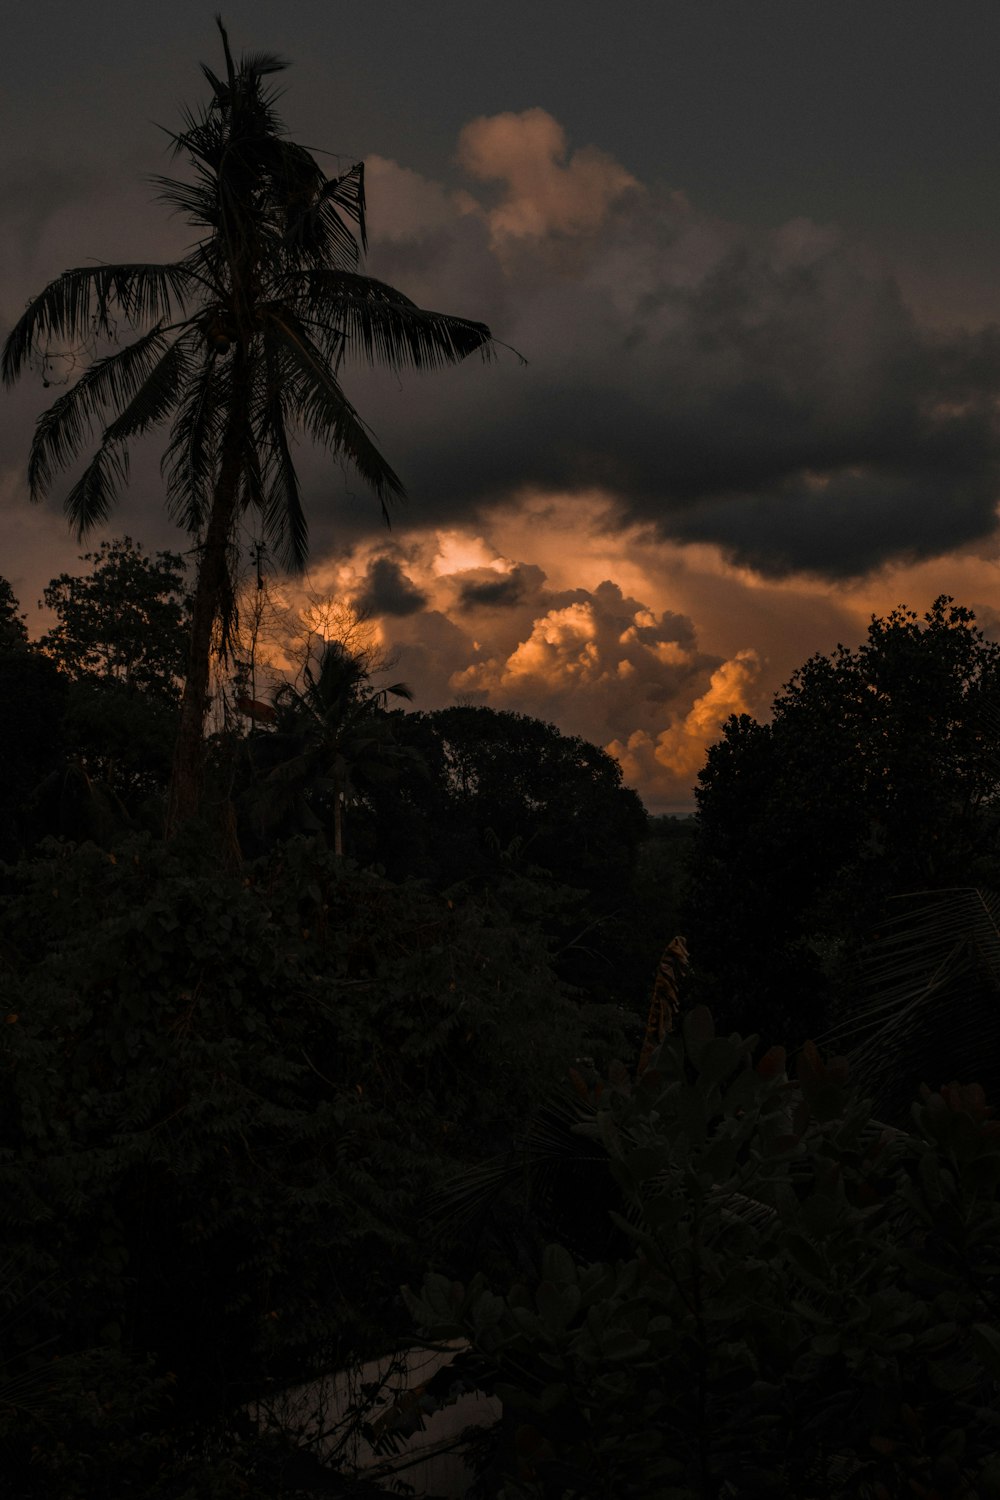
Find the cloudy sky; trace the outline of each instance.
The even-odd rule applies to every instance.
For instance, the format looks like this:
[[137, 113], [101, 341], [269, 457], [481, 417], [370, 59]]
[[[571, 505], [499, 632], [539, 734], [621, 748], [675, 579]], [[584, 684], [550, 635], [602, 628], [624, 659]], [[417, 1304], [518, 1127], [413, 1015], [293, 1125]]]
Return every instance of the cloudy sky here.
[[[234, 47], [276, 49], [291, 59], [282, 110], [293, 137], [344, 165], [366, 160], [371, 248], [367, 269], [427, 306], [480, 319], [523, 356], [400, 381], [358, 368], [347, 386], [410, 492], [389, 533], [361, 484], [318, 455], [301, 454], [311, 525], [310, 588], [366, 608], [424, 708], [465, 700], [536, 714], [612, 749], [652, 810], [686, 811], [705, 747], [730, 711], [765, 714], [773, 693], [809, 654], [862, 639], [869, 616], [903, 602], [923, 612], [942, 591], [973, 607], [992, 634], [1000, 627], [997, 524], [1000, 366], [1000, 8], [989, 0], [640, 0], [486, 4], [484, 0], [233, 0], [224, 13]], [[152, 201], [147, 175], [166, 169], [161, 131], [204, 95], [197, 62], [219, 63], [212, 4], [36, 1], [7, 20], [0, 92], [0, 335], [34, 292], [67, 267], [89, 261], [168, 258], [187, 245], [189, 230]], [[32, 425], [48, 395], [31, 375], [0, 399], [0, 565], [35, 625], [42, 586], [82, 551], [68, 533], [59, 503], [29, 508], [23, 471]], [[129, 533], [150, 548], [185, 545], [164, 518], [155, 454], [140, 455], [131, 493], [105, 534]]]

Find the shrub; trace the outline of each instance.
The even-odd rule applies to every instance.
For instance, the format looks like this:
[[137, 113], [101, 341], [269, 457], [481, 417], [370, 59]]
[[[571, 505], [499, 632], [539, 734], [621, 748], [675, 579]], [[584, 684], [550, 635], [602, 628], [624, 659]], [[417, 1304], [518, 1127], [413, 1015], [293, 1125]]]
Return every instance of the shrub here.
[[[496, 1145], [496, 1120], [521, 1117], [558, 1071], [578, 1010], [555, 993], [544, 949], [483, 906], [458, 906], [415, 885], [394, 886], [300, 840], [234, 875], [195, 855], [134, 838], [113, 852], [54, 844], [6, 875], [0, 910], [0, 959], [6, 971], [0, 1029], [0, 1263], [8, 1266], [0, 1356], [12, 1381], [63, 1360], [112, 1358], [171, 1400], [151, 1426], [216, 1420], [269, 1387], [380, 1352], [410, 1328], [398, 1286], [428, 1263], [422, 1206], [449, 1173]], [[437, 1265], [461, 1270], [461, 1244], [445, 1244]]]
[[799, 1054], [794, 1082], [786, 1075], [784, 1049], [774, 1047], [752, 1066], [757, 1037], [716, 1036], [710, 1012], [698, 1006], [667, 1039], [635, 1088], [620, 1064], [577, 1128], [601, 1142], [620, 1192], [622, 1211], [612, 1215], [631, 1249], [613, 1262], [588, 1262], [553, 1244], [545, 1251], [537, 1278], [497, 1296], [481, 1274], [465, 1285], [431, 1274], [410, 1308], [426, 1337], [470, 1339], [482, 1384], [503, 1398], [506, 1424], [499, 1441], [506, 1497], [658, 1497], [675, 1500], [728, 1496], [1000, 1496], [1000, 1203], [1000, 1131], [976, 1086], [926, 1090], [913, 1109], [914, 1134], [891, 1132], [871, 1121], [868, 1103], [849, 1086], [843, 1060], [824, 1063], [811, 1042]]

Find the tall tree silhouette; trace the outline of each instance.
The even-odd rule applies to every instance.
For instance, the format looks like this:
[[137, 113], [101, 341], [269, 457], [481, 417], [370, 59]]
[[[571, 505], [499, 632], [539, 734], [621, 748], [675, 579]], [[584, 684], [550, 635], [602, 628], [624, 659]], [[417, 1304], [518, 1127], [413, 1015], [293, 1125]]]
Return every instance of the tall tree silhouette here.
[[188, 667], [173, 764], [167, 823], [169, 833], [195, 813], [199, 802], [213, 629], [219, 623], [222, 654], [228, 650], [235, 614], [231, 551], [239, 519], [249, 508], [259, 512], [264, 538], [287, 568], [300, 569], [307, 555], [307, 529], [291, 447], [296, 429], [350, 462], [379, 498], [384, 516], [404, 488], [341, 387], [338, 373], [345, 358], [417, 370], [453, 364], [474, 351], [492, 357], [491, 331], [481, 323], [420, 309], [398, 291], [357, 272], [361, 250], [367, 248], [363, 163], [329, 179], [309, 151], [288, 139], [274, 107], [277, 94], [264, 81], [287, 65], [279, 56], [248, 52], [235, 64], [220, 16], [216, 18], [226, 59], [223, 78], [202, 64], [212, 97], [200, 114], [186, 113], [182, 133], [170, 133], [174, 155], [188, 158], [194, 180], [157, 177], [161, 197], [203, 233], [187, 254], [172, 264], [93, 265], [66, 271], [34, 299], [9, 336], [3, 352], [3, 380], [12, 383], [37, 351], [59, 341], [115, 340], [119, 322], [141, 335], [95, 362], [38, 420], [29, 458], [30, 497], [39, 501], [100, 425], [101, 443], [66, 498], [66, 509], [80, 536], [108, 516], [128, 475], [130, 442], [169, 420], [171, 430], [162, 461], [170, 514], [200, 541]]

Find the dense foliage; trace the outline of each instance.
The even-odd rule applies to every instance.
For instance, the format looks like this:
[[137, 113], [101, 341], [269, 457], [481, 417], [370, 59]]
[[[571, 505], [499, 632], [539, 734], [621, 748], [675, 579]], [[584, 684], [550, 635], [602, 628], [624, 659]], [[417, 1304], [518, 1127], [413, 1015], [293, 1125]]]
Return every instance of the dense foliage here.
[[[901, 930], [879, 918], [888, 953], [906, 969], [857, 1069], [877, 1111], [807, 1044], [789, 1080], [780, 1050], [761, 1058], [757, 1038], [716, 1038], [706, 1010], [692, 1012], [636, 1086], [614, 1056], [637, 1058], [655, 965], [686, 899], [695, 949], [691, 985], [719, 993], [722, 1020], [750, 1007], [793, 1049], [831, 1014], [853, 1023], [851, 954], [895, 890], [990, 878], [996, 859], [991, 717], [998, 658], [966, 613], [940, 600], [923, 622], [901, 612], [873, 625], [866, 647], [807, 663], [778, 700], [772, 725], [732, 720], [705, 765], [698, 820], [650, 819], [605, 752], [527, 716], [469, 707], [411, 713], [346, 646], [325, 647], [296, 685], [218, 722], [206, 822], [168, 844], [159, 839], [183, 622], [184, 567], [122, 539], [85, 558], [89, 573], [54, 579], [46, 595], [56, 623], [40, 643], [28, 641], [12, 589], [0, 589], [0, 683], [25, 710], [0, 731], [5, 866], [0, 879], [0, 1123], [0, 1448], [15, 1500], [102, 1500], [110, 1490], [172, 1500], [350, 1492], [350, 1477], [248, 1424], [248, 1401], [414, 1338], [401, 1288], [432, 1274], [414, 1308], [423, 1327], [471, 1338], [456, 1379], [503, 1392], [505, 1422], [480, 1444], [484, 1493], [510, 1497], [820, 1495], [997, 1495], [996, 1200], [1000, 1153], [975, 1076], [989, 1080], [996, 904], [971, 890], [922, 897]], [[915, 1086], [962, 1078], [908, 1111]], [[903, 1136], [871, 1126], [871, 1113], [904, 1126]]]
[[[454, 706], [442, 710], [394, 715], [395, 773], [369, 789], [368, 814], [355, 825], [356, 850], [361, 857], [378, 860], [393, 877], [419, 876], [443, 889], [458, 885], [474, 891], [491, 890], [522, 920], [541, 920], [553, 943], [559, 975], [588, 995], [632, 1008], [643, 1003], [660, 950], [675, 933], [676, 904], [663, 899], [651, 925], [635, 920], [641, 905], [639, 851], [649, 834], [649, 819], [636, 792], [623, 786], [621, 768], [603, 749], [531, 716], [479, 706]], [[656, 895], [663, 898], [666, 875], [655, 883]]]
[[824, 1063], [811, 1043], [799, 1056], [793, 1080], [785, 1072], [785, 1048], [772, 1048], [753, 1066], [756, 1037], [717, 1036], [708, 1010], [690, 1011], [634, 1087], [620, 1063], [579, 1108], [577, 1129], [592, 1143], [617, 1185], [621, 1250], [613, 1260], [582, 1258], [552, 1243], [534, 1273], [499, 1296], [483, 1275], [464, 1285], [433, 1274], [409, 1304], [425, 1337], [468, 1339], [473, 1353], [460, 1361], [466, 1381], [502, 1396], [505, 1412], [491, 1466], [503, 1476], [504, 1499], [713, 1500], [717, 1497], [895, 1496], [1000, 1497], [1000, 1263], [1000, 1128], [975, 1087], [923, 1090], [908, 1135], [874, 1125], [841, 1060]]
[[856, 952], [885, 918], [887, 899], [909, 892], [979, 884], [1000, 888], [1000, 758], [1000, 646], [985, 639], [970, 611], [941, 596], [923, 618], [902, 609], [872, 623], [862, 646], [810, 658], [774, 701], [772, 721], [762, 724], [746, 715], [730, 718], [719, 742], [711, 747], [697, 789], [698, 835], [684, 920], [702, 995], [726, 1024], [769, 1032], [795, 1047], [836, 1020], [836, 1005], [857, 986]]
[[185, 664], [187, 639], [187, 583], [183, 556], [162, 550], [151, 557], [127, 536], [100, 544], [98, 551], [85, 554], [80, 560], [92, 564], [86, 574], [61, 574], [44, 589], [44, 605], [57, 617], [55, 625], [39, 639], [39, 647], [74, 682], [88, 677], [115, 683], [134, 693], [145, 693], [177, 703]]
[[[590, 1042], [577, 1007], [559, 996], [539, 942], [487, 906], [451, 903], [419, 889], [356, 872], [313, 843], [293, 841], [269, 859], [229, 876], [191, 848], [172, 849], [142, 838], [106, 851], [51, 844], [7, 877], [0, 918], [6, 1021], [1, 1030], [0, 1258], [7, 1268], [0, 1350], [7, 1379], [28, 1378], [52, 1359], [120, 1360], [151, 1383], [169, 1381], [170, 1407], [134, 1415], [138, 1430], [230, 1414], [274, 1380], [301, 1378], [388, 1346], [409, 1329], [397, 1288], [423, 1264], [431, 1243], [421, 1223], [422, 1207], [452, 1170], [498, 1148], [563, 1069], [568, 1049]], [[441, 1264], [466, 1265], [473, 1247], [450, 1240], [437, 1247]], [[93, 1444], [122, 1436], [111, 1420]]]

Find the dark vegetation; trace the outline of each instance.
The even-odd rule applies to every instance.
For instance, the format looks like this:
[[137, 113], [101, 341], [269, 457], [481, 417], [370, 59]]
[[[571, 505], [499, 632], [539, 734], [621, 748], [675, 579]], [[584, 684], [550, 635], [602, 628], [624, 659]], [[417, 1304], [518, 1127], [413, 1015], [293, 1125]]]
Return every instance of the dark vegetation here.
[[[734, 716], [710, 749], [697, 792], [699, 836], [682, 923], [696, 955], [697, 991], [725, 1026], [757, 1030], [796, 1049], [809, 1037], [858, 1023], [878, 998], [865, 990], [891, 988], [893, 1009], [918, 1003], [929, 974], [935, 973], [935, 989], [910, 1022], [906, 1043], [910, 1067], [919, 1076], [951, 1042], [956, 1004], [976, 986], [989, 1024], [993, 1006], [985, 997], [999, 977], [990, 943], [993, 917], [974, 892], [1000, 891], [1000, 645], [986, 640], [970, 612], [942, 596], [922, 619], [903, 608], [872, 622], [864, 643], [809, 660], [776, 698], [770, 723]], [[992, 1095], [1000, 1091], [1000, 1057], [981, 1047], [977, 1064]], [[941, 892], [960, 889], [967, 895], [952, 901], [943, 932], [929, 918], [943, 913]], [[887, 958], [909, 950], [914, 973]], [[904, 1041], [899, 1028], [884, 1041], [891, 1051]]]
[[[262, 701], [240, 644], [232, 563], [241, 515], [256, 515], [268, 545], [301, 562], [306, 536], [286, 430], [294, 422], [355, 465], [384, 502], [401, 489], [337, 382], [345, 353], [421, 368], [492, 348], [484, 326], [425, 312], [355, 270], [365, 216], [361, 167], [333, 180], [283, 135], [263, 80], [283, 65], [262, 54], [234, 63], [223, 32], [226, 72], [175, 144], [194, 180], [161, 185], [203, 235], [187, 260], [170, 267], [90, 267], [66, 273], [31, 304], [4, 351], [11, 379], [47, 337], [114, 339], [113, 305], [139, 340], [98, 360], [40, 420], [29, 469], [36, 496], [100, 424], [98, 451], [69, 494], [80, 530], [105, 516], [125, 475], [127, 442], [172, 417], [165, 471], [173, 513], [199, 540], [195, 580], [176, 554], [107, 542], [44, 593], [56, 624], [32, 643], [9, 585], [0, 579], [0, 1470], [11, 1500], [191, 1500], [372, 1493], [340, 1450], [324, 1458], [289, 1426], [260, 1430], [248, 1410], [286, 1388], [430, 1337], [468, 1341], [441, 1378], [379, 1420], [384, 1443], [463, 1387], [498, 1393], [504, 1416], [470, 1443], [470, 1494], [507, 1500], [739, 1500], [743, 1497], [1000, 1500], [1000, 1123], [991, 1118], [1000, 1083], [997, 711], [1000, 652], [950, 600], [874, 622], [864, 645], [808, 661], [776, 701], [770, 723], [733, 718], [707, 756], [695, 820], [651, 819], [603, 750], [525, 716], [469, 707], [419, 712], [347, 640], [320, 642], [296, 678]], [[203, 739], [214, 628], [216, 717]], [[347, 1425], [365, 1423], [377, 1393], [364, 1392]], [[823, 1058], [814, 1041], [825, 1033], [850, 1056]]]
[[[473, 709], [404, 714], [342, 645], [325, 648], [312, 679], [277, 694], [266, 729], [238, 715], [211, 740], [205, 817], [171, 842], [161, 836], [188, 598], [181, 559], [118, 540], [85, 557], [80, 576], [56, 579], [45, 594], [56, 624], [29, 643], [13, 592], [4, 584], [0, 679], [27, 703], [5, 719], [0, 948], [4, 984], [0, 1369], [0, 1457], [25, 1496], [102, 1494], [109, 1478], [142, 1494], [180, 1496], [218, 1469], [240, 1411], [261, 1393], [405, 1343], [414, 1329], [399, 1290], [430, 1266], [461, 1276], [484, 1264], [503, 1276], [532, 1257], [538, 1233], [524, 1215], [489, 1215], [473, 1224], [429, 1220], [427, 1210], [455, 1174], [505, 1152], [578, 1057], [606, 1064], [636, 1044], [647, 986], [673, 915], [666, 881], [654, 931], [636, 882], [650, 836], [647, 814], [604, 752], [526, 717]], [[263, 1460], [233, 1457], [232, 1495]]]
[[[202, 1496], [362, 1493], [349, 1470], [257, 1435], [244, 1414], [252, 1400], [425, 1336], [469, 1339], [448, 1379], [503, 1395], [505, 1420], [476, 1450], [483, 1494], [538, 1496], [905, 1494], [998, 1494], [998, 1128], [977, 1081], [996, 1089], [992, 686], [998, 652], [950, 602], [874, 623], [866, 647], [809, 662], [778, 701], [771, 725], [732, 720], [707, 759], [696, 821], [650, 818], [603, 751], [524, 716], [468, 707], [416, 712], [341, 643], [326, 646], [300, 680], [274, 695], [266, 725], [235, 714], [212, 736], [204, 817], [171, 842], [161, 837], [188, 599], [183, 562], [118, 540], [45, 591], [56, 624], [31, 643], [9, 585], [0, 587], [0, 677], [20, 707], [5, 719], [0, 940], [3, 973], [0, 1300], [0, 1445], [13, 1496]], [[635, 1079], [649, 993], [664, 942], [688, 925], [692, 970], [669, 976], [672, 1033]], [[835, 1019], [869, 1041], [852, 1066], [824, 1063], [812, 1042]], [[890, 1009], [863, 1028], [876, 983], [895, 987]]]

